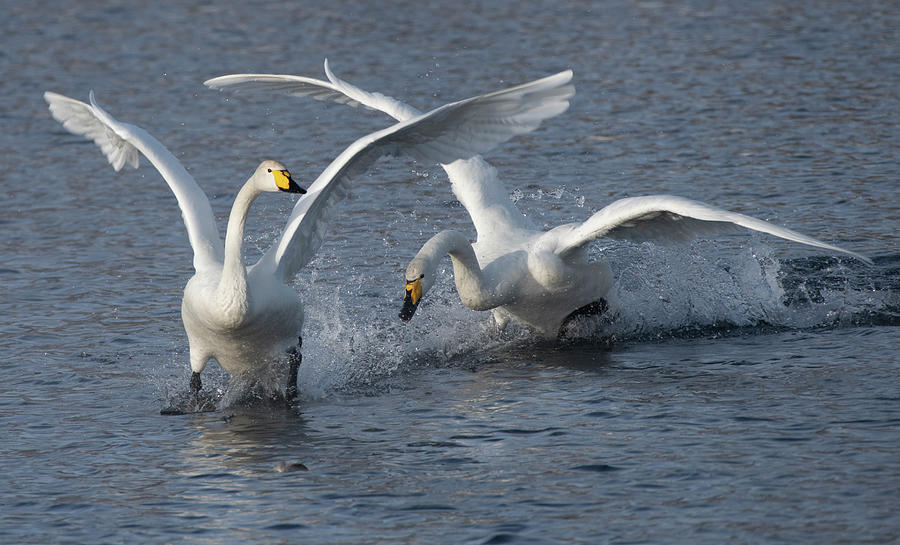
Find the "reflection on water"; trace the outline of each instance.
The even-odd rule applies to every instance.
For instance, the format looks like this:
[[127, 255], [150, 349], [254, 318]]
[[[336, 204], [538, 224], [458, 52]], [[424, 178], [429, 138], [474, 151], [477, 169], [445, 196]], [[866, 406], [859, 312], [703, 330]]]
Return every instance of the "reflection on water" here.
[[246, 409], [231, 409], [224, 414], [199, 415], [190, 419], [189, 428], [195, 431], [193, 439], [181, 449], [188, 475], [225, 472], [248, 476], [262, 472], [275, 471], [280, 461], [289, 464], [302, 462], [292, 457], [309, 443], [304, 419], [297, 411], [274, 406], [270, 408]]

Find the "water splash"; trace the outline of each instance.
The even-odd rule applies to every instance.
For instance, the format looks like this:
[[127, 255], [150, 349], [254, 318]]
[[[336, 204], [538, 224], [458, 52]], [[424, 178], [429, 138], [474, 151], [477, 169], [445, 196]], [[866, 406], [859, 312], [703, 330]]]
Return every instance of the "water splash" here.
[[[611, 344], [654, 341], [658, 339], [760, 334], [780, 330], [896, 323], [900, 310], [890, 266], [879, 268], [889, 276], [851, 262], [822, 255], [780, 262], [773, 248], [756, 240], [743, 246], [729, 247], [727, 243], [697, 242], [687, 247], [623, 243], [595, 250], [592, 258], [607, 260], [617, 276], [609, 300], [613, 315], [585, 319], [568, 328], [565, 342], [605, 347]], [[527, 328], [510, 324], [503, 333], [496, 328], [489, 313], [469, 310], [460, 303], [449, 266], [438, 271], [436, 282], [413, 320], [405, 324], [398, 319], [399, 298], [383, 296], [390, 288], [373, 284], [369, 273], [360, 272], [340, 286], [314, 271], [297, 286], [307, 311], [299, 381], [303, 400], [326, 398], [335, 394], [366, 395], [402, 386], [415, 369], [477, 364], [498, 351], [541, 344]], [[279, 361], [254, 381], [230, 378], [214, 364], [204, 372], [204, 388], [212, 388], [220, 408], [273, 399], [284, 390], [287, 368]], [[167, 401], [187, 389], [187, 376], [182, 373], [161, 381]], [[173, 365], [181, 369], [187, 359], [186, 350], [173, 350]], [[346, 286], [354, 284], [365, 287], [348, 291]]]
[[487, 327], [483, 319], [487, 315], [469, 310], [460, 304], [450, 274], [442, 274], [412, 321], [402, 323], [398, 316], [399, 304], [391, 299], [367, 301], [370, 305], [345, 298], [338, 288], [310, 289], [303, 296], [309, 302], [305, 330], [304, 361], [300, 371], [300, 382], [305, 397], [322, 397], [334, 390], [368, 390], [389, 378], [398, 377], [413, 368], [444, 365], [457, 356], [474, 352], [486, 342], [491, 342], [492, 327]]
[[689, 335], [720, 334], [725, 331], [738, 330], [743, 334], [781, 329], [799, 329], [861, 325], [896, 321], [898, 306], [895, 286], [889, 280], [876, 286], [873, 279], [890, 278], [855, 261], [825, 256], [817, 256], [783, 262], [778, 259], [772, 247], [755, 240], [750, 244], [734, 249], [706, 241], [695, 242], [688, 248], [625, 244], [600, 251], [599, 257], [609, 261], [617, 277], [609, 298], [616, 317], [582, 324], [575, 336], [612, 338], [618, 341], [639, 341], [657, 338]]
[[689, 326], [702, 327], [725, 323], [740, 327], [763, 323], [777, 323], [783, 321], [783, 290], [778, 279], [780, 265], [769, 249], [748, 247], [736, 254], [724, 256], [704, 250], [705, 243], [695, 243], [685, 250], [642, 244], [617, 248], [609, 262], [618, 277], [609, 298], [618, 318], [609, 327], [608, 334], [623, 338], [644, 337]]

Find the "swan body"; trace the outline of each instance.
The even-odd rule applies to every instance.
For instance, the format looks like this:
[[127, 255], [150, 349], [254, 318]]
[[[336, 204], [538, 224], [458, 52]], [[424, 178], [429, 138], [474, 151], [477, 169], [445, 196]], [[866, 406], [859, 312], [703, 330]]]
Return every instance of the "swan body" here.
[[496, 323], [502, 328], [511, 320], [531, 327], [549, 336], [557, 334], [560, 326], [571, 313], [603, 298], [612, 285], [612, 273], [607, 264], [601, 262], [591, 263], [584, 261], [567, 262], [540, 245], [539, 235], [522, 233], [508, 237], [506, 249], [477, 242], [472, 244], [460, 231], [440, 231], [426, 242], [409, 264], [406, 271], [407, 287], [401, 318], [407, 321], [411, 318], [422, 296], [430, 290], [435, 277], [435, 269], [444, 255], [449, 255], [452, 262], [456, 287], [462, 303], [470, 309], [480, 311], [491, 310]]
[[[512, 321], [524, 324], [547, 336], [557, 335], [567, 318], [582, 312], [597, 312], [606, 309], [605, 298], [613, 283], [612, 270], [603, 262], [588, 262], [587, 251], [589, 243], [604, 237], [637, 242], [682, 242], [721, 231], [741, 227], [831, 251], [849, 255], [868, 263], [869, 259], [858, 254], [764, 221], [677, 196], [653, 195], [621, 199], [608, 205], [583, 222], [561, 225], [548, 231], [534, 229], [511, 200], [495, 169], [477, 156], [442, 165], [448, 175], [453, 193], [470, 215], [477, 234], [477, 241], [472, 243], [461, 233], [453, 231], [438, 232], [424, 245], [407, 267], [404, 307], [399, 316], [406, 321], [412, 317], [421, 299], [432, 286], [435, 270], [441, 258], [448, 253], [453, 263], [456, 287], [463, 304], [474, 310], [491, 310], [496, 323], [502, 328]], [[418, 115], [418, 110], [390, 97], [362, 90], [336, 77], [326, 66], [327, 82], [299, 76], [260, 74], [240, 74], [206, 82], [211, 87], [273, 91], [366, 107], [386, 113], [399, 121]]]
[[[71, 132], [94, 140], [117, 172], [127, 164], [136, 168], [141, 154], [155, 166], [177, 198], [194, 253], [194, 275], [186, 284], [182, 304], [182, 320], [190, 343], [191, 388], [196, 395], [201, 387], [200, 375], [210, 359], [214, 359], [231, 375], [257, 373], [275, 358], [290, 357], [288, 397], [296, 396], [296, 373], [300, 358], [296, 349], [305, 315], [299, 296], [289, 285], [296, 273], [311, 260], [323, 240], [326, 221], [332, 213], [334, 205], [347, 193], [351, 178], [365, 171], [380, 156], [405, 154], [427, 163], [449, 162], [485, 151], [517, 135], [533, 130], [546, 118], [562, 112], [568, 107], [570, 71], [512, 88], [452, 103], [423, 114], [419, 114], [357, 140], [341, 153], [305, 191], [298, 186], [281, 162], [264, 161], [238, 192], [230, 213], [224, 243], [220, 237], [209, 201], [192, 176], [159, 141], [139, 127], [118, 121], [99, 106], [91, 92], [89, 104], [50, 92], [43, 94], [53, 117]], [[252, 265], [245, 264], [242, 251], [244, 230], [251, 203], [264, 192], [308, 193], [297, 202], [279, 239]]]
[[652, 195], [616, 200], [583, 222], [562, 225], [548, 231], [508, 228], [471, 243], [459, 232], [444, 231], [435, 235], [426, 243], [409, 264], [406, 271], [407, 287], [401, 318], [410, 320], [420, 300], [430, 287], [441, 255], [449, 254], [453, 263], [456, 286], [463, 304], [474, 310], [492, 310], [495, 321], [501, 329], [511, 320], [531, 327], [546, 336], [558, 335], [567, 319], [582, 310], [606, 310], [605, 298], [612, 285], [614, 275], [607, 263], [587, 261], [587, 249], [590, 243], [602, 237], [635, 242], [684, 242], [700, 236], [742, 227], [800, 243], [852, 256], [867, 263], [872, 263], [867, 257], [746, 215], [726, 211], [694, 200], [668, 195]]

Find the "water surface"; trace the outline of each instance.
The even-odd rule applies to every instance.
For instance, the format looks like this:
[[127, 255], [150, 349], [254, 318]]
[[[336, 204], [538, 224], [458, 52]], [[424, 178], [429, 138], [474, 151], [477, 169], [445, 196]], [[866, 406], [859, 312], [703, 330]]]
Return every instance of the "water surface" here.
[[[133, 6], [124, 2], [35, 3], [5, 5], [0, 152], [0, 318], [1, 541], [12, 543], [824, 543], [887, 543], [900, 540], [896, 505], [900, 483], [897, 333], [900, 64], [896, 32], [900, 19], [892, 2], [796, 6], [775, 2], [491, 2], [471, 8], [386, 2], [363, 7], [329, 2]], [[337, 74], [366, 89], [388, 93], [423, 109], [573, 67], [577, 92], [569, 112], [490, 154], [517, 203], [539, 227], [581, 220], [615, 198], [669, 192], [760, 217], [869, 255], [875, 267], [759, 236], [736, 236], [679, 247], [599, 243], [591, 256], [609, 261], [617, 275], [614, 295], [623, 306], [617, 323], [564, 342], [534, 341], [526, 330], [494, 331], [486, 314], [463, 308], [454, 292], [450, 263], [411, 324], [399, 323], [403, 269], [419, 246], [441, 228], [473, 232], [440, 170], [395, 159], [381, 161], [340, 208], [318, 257], [294, 282], [308, 309], [298, 410], [251, 402], [213, 363], [204, 383], [222, 399], [216, 412], [164, 418], [158, 411], [188, 390], [187, 342], [180, 323], [180, 294], [190, 274], [190, 249], [175, 201], [151, 166], [115, 174], [93, 144], [66, 133], [49, 115], [40, 95], [47, 89], [83, 99], [91, 88], [113, 116], [146, 128], [178, 155], [209, 196], [222, 228], [235, 192], [263, 157], [281, 160], [307, 185], [350, 141], [388, 122], [377, 113], [280, 97], [220, 94], [202, 88], [203, 79], [231, 72], [278, 72], [319, 76], [326, 55]], [[264, 250], [279, 232], [292, 200], [260, 198], [250, 217], [250, 258]]]

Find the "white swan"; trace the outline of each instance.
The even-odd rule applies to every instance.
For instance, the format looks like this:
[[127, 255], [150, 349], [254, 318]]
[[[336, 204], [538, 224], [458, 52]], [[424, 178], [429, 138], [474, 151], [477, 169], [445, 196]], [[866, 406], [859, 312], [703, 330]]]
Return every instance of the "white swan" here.
[[195, 180], [163, 145], [141, 128], [118, 121], [98, 106], [91, 92], [90, 105], [49, 91], [44, 94], [52, 115], [71, 132], [94, 140], [117, 172], [126, 164], [136, 168], [142, 153], [159, 171], [175, 195], [182, 212], [193, 252], [195, 273], [185, 288], [181, 314], [190, 344], [191, 388], [197, 399], [201, 386], [200, 374], [210, 359], [215, 359], [229, 374], [253, 373], [275, 358], [293, 350], [287, 393], [288, 400], [295, 397], [299, 353], [292, 349], [299, 339], [304, 313], [296, 292], [287, 285], [295, 275], [311, 259], [323, 240], [325, 225], [335, 203], [346, 193], [351, 178], [367, 169], [380, 155], [405, 153], [427, 163], [451, 161], [485, 151], [518, 134], [533, 130], [546, 118], [566, 110], [571, 92], [569, 71], [523, 85], [446, 105], [359, 139], [341, 153], [309, 187], [308, 194], [297, 202], [280, 238], [254, 265], [246, 266], [242, 254], [243, 232], [250, 205], [262, 192], [303, 192], [282, 164], [265, 160], [238, 192], [230, 214], [223, 246], [209, 202]]
[[[601, 237], [634, 241], [684, 241], [731, 227], [738, 226], [836, 252], [844, 253], [869, 263], [868, 258], [790, 230], [747, 216], [677, 196], [655, 195], [620, 199], [599, 211], [584, 222], [562, 225], [548, 231], [535, 230], [511, 201], [495, 169], [478, 156], [442, 165], [449, 177], [454, 194], [469, 213], [477, 233], [477, 241], [471, 244], [466, 236], [456, 231], [443, 231], [432, 237], [407, 266], [404, 305], [399, 317], [406, 321], [412, 317], [421, 299], [431, 287], [438, 262], [446, 253], [451, 256], [456, 286], [463, 304], [474, 310], [490, 310], [501, 330], [510, 320], [530, 326], [547, 336], [557, 335], [567, 319], [576, 315], [604, 312], [607, 307], [605, 298], [612, 284], [614, 274], [605, 263], [587, 261], [588, 244]], [[234, 75], [207, 81], [206, 85], [216, 88], [253, 89], [275, 91], [363, 106], [385, 112], [400, 121], [419, 114], [417, 109], [382, 94], [366, 92], [336, 77], [326, 66], [329, 82], [296, 76], [256, 74]]]

